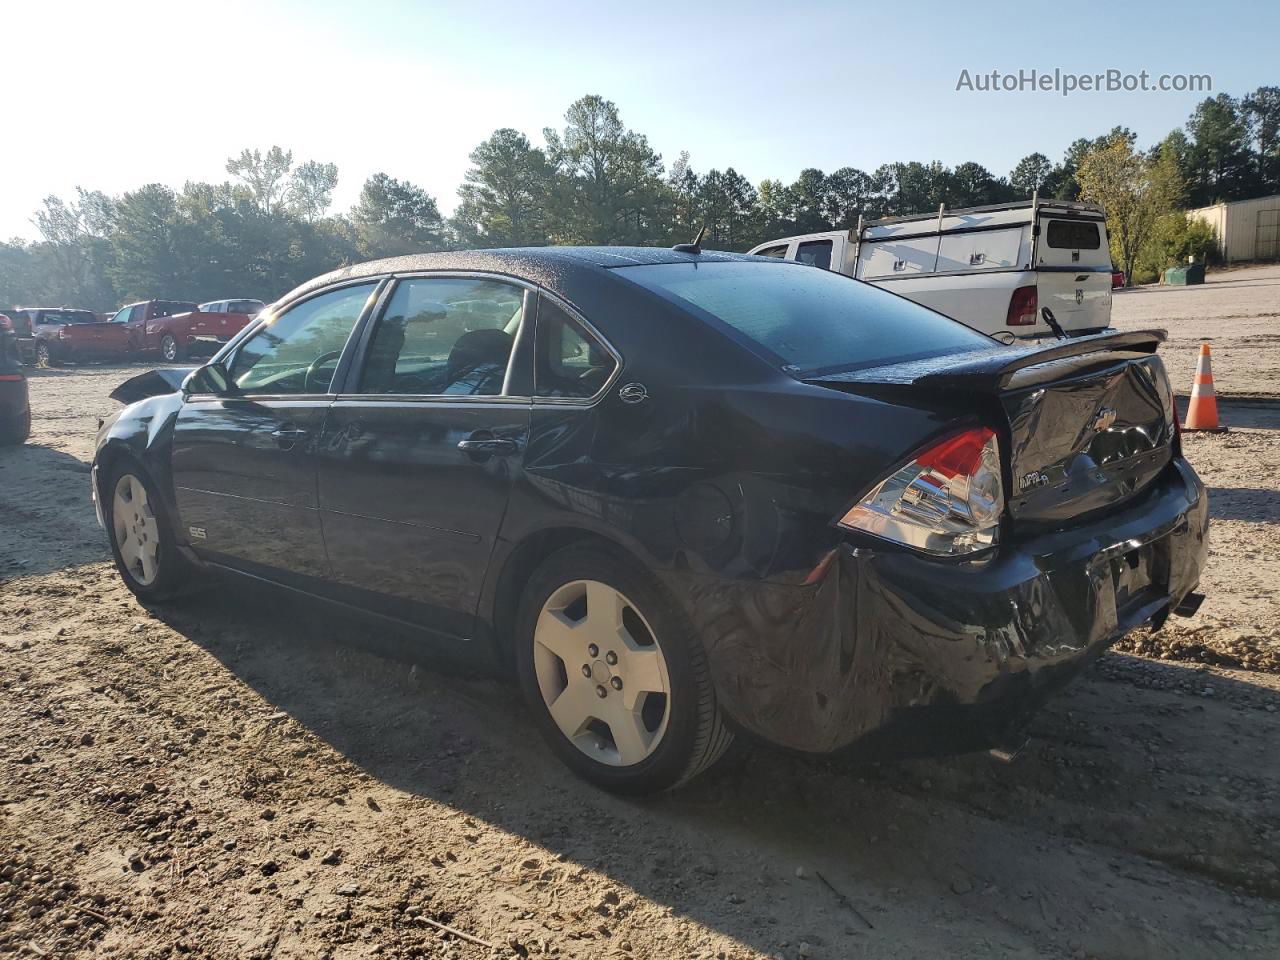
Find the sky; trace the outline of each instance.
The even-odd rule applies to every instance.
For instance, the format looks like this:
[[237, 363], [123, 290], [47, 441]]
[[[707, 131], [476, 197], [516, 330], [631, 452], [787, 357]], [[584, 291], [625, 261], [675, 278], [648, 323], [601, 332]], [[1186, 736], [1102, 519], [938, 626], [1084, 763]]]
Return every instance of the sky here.
[[1279, 82], [1280, 4], [1258, 0], [1220, 4], [1025, 0], [1005, 5], [947, 2], [731, 2], [637, 3], [482, 0], [467, 2], [224, 0], [217, 2], [15, 2], [2, 14], [8, 56], [0, 118], [0, 238], [37, 236], [30, 219], [45, 195], [72, 195], [76, 186], [117, 194], [149, 182], [224, 181], [226, 159], [244, 148], [280, 144], [301, 160], [335, 162], [341, 174], [334, 207], [350, 207], [366, 177], [380, 170], [428, 189], [446, 213], [453, 209], [470, 151], [496, 128], [514, 126], [540, 145], [542, 128], [561, 125], [568, 104], [595, 92], [617, 103], [625, 124], [644, 134], [668, 164], [686, 149], [696, 171], [732, 166], [753, 182], [775, 177], [789, 183], [804, 167], [873, 169], [898, 160], [978, 162], [1005, 176], [1022, 156], [1038, 150], [1057, 162], [1070, 141], [1126, 124], [1146, 147], [1184, 123], [1204, 92], [984, 92], [956, 89], [963, 75], [1027, 72], [1209, 74], [1213, 91], [1238, 95]]

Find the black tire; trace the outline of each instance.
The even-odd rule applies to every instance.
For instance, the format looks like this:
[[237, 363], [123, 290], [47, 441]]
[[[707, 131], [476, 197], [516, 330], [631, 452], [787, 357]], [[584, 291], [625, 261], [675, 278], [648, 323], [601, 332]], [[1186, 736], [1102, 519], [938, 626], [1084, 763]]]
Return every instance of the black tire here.
[[172, 334], [167, 333], [162, 336], [160, 343], [160, 349], [161, 357], [167, 362], [177, 362], [183, 359], [183, 351], [176, 339]]
[[[687, 615], [659, 582], [643, 569], [605, 549], [591, 546], [569, 546], [548, 557], [531, 577], [520, 601], [515, 633], [516, 666], [522, 692], [540, 731], [558, 757], [580, 777], [609, 791], [625, 794], [648, 794], [677, 787], [709, 767], [723, 754], [734, 738], [721, 717], [703, 648]], [[666, 731], [650, 755], [632, 766], [609, 765], [587, 755], [559, 730], [541, 694], [534, 663], [534, 630], [545, 603], [560, 587], [578, 580], [600, 581], [620, 592], [651, 627], [666, 664], [670, 690]]]
[[29, 407], [22, 415], [5, 421], [0, 421], [0, 445], [15, 445], [23, 443], [29, 438], [31, 430], [31, 412]]
[[58, 366], [59, 362], [53, 358], [52, 352], [48, 344], [42, 341], [36, 344], [35, 365], [40, 368], [48, 368]]
[[[138, 463], [128, 458], [122, 458], [112, 465], [100, 493], [103, 516], [115, 565], [128, 589], [144, 602], [157, 602], [171, 597], [187, 584], [191, 572], [190, 564], [177, 549], [171, 518], [160, 497], [154, 481]], [[156, 574], [150, 582], [143, 582], [123, 558], [117, 536], [114, 512], [115, 492], [120, 481], [126, 474], [136, 478], [145, 489], [147, 501], [155, 517], [159, 544], [156, 555]]]

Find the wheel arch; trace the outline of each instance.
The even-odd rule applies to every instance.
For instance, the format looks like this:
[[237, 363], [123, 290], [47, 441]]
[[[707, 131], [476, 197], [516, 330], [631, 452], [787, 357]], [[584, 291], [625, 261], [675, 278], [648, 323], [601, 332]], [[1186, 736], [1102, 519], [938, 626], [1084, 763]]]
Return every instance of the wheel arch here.
[[558, 525], [531, 532], [509, 548], [495, 563], [496, 574], [490, 577], [482, 601], [482, 618], [490, 629], [498, 665], [504, 669], [513, 669], [515, 651], [513, 634], [523, 588], [534, 571], [550, 556], [560, 550], [573, 545], [589, 545], [610, 552], [622, 560], [648, 568], [637, 553], [618, 540], [591, 528], [571, 525]]

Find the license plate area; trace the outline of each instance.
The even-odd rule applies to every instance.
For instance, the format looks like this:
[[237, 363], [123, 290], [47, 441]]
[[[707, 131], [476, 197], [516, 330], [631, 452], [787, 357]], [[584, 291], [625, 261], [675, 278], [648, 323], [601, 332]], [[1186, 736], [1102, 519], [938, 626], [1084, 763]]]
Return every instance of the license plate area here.
[[1156, 597], [1167, 595], [1170, 564], [1169, 544], [1166, 537], [1140, 545], [1115, 556], [1108, 561], [1114, 589], [1117, 614], [1123, 621], [1125, 612], [1134, 607], [1144, 605]]

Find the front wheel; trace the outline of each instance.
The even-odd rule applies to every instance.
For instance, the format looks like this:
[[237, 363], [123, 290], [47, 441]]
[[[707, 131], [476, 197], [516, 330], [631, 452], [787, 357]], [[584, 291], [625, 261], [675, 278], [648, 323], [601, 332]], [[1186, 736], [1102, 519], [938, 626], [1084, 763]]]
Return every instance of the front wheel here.
[[614, 792], [637, 794], [677, 787], [714, 763], [733, 740], [719, 712], [705, 657], [688, 616], [649, 574], [605, 550], [592, 547], [569, 547], [549, 557], [532, 577], [522, 599], [517, 628], [517, 667], [524, 695], [542, 733], [561, 760], [583, 778]]
[[150, 602], [162, 599], [172, 594], [187, 578], [189, 571], [188, 563], [178, 552], [172, 528], [151, 478], [136, 464], [126, 461], [111, 472], [103, 489], [104, 517], [108, 531], [115, 563], [127, 587], [142, 600]]

